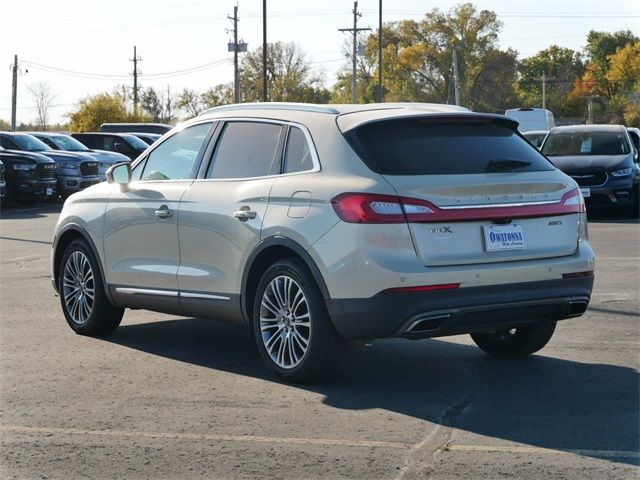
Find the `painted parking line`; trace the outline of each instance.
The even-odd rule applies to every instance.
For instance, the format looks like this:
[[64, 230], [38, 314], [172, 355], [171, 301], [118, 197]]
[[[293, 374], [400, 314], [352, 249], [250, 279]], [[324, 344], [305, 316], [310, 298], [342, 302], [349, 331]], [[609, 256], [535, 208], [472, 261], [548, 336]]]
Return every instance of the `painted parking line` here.
[[74, 435], [104, 437], [126, 437], [160, 439], [193, 440], [202, 440], [230, 442], [267, 443], [306, 445], [339, 446], [351, 447], [409, 449], [411, 444], [395, 442], [360, 440], [283, 437], [272, 437], [248, 435], [233, 435], [186, 433], [151, 432], [135, 431], [109, 430], [91, 430], [67, 428], [28, 427], [22, 426], [0, 426], [0, 432], [45, 435]]
[[640, 458], [640, 452], [636, 451], [604, 450], [576, 449], [554, 449], [538, 447], [520, 446], [496, 446], [474, 445], [449, 445], [442, 449], [446, 451], [473, 452], [500, 453], [544, 454], [547, 455], [577, 455], [604, 458]]

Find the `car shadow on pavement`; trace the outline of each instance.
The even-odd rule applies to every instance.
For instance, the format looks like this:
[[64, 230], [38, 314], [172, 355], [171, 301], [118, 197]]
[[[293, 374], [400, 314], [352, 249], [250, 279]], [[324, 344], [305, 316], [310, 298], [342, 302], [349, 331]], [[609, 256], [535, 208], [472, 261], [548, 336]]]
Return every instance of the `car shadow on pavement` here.
[[[544, 353], [521, 359], [499, 360], [487, 356], [474, 346], [457, 344], [441, 340], [412, 341], [400, 339], [378, 340], [370, 346], [349, 349], [334, 379], [324, 383], [300, 385], [295, 387], [323, 394], [325, 405], [348, 410], [382, 409], [458, 429], [461, 435], [473, 434], [535, 447], [572, 451], [587, 457], [604, 458], [613, 462], [637, 465], [639, 445], [639, 416], [640, 376], [634, 369], [615, 365], [584, 363], [548, 357]], [[159, 356], [208, 368], [280, 383], [261, 364], [247, 330], [241, 326], [200, 319], [178, 319], [122, 326], [104, 340]]]
[[62, 203], [46, 203], [48, 204], [43, 204], [23, 206], [17, 206], [5, 207], [4, 204], [0, 210], [0, 219], [4, 218], [8, 219], [21, 220], [40, 218], [44, 217], [48, 214], [52, 214], [60, 213], [63, 207]]

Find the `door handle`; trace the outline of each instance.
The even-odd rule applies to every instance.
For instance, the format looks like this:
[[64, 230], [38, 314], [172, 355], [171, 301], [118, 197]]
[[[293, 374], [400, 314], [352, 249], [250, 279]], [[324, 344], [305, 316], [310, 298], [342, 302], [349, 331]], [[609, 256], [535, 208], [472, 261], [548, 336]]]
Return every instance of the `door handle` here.
[[159, 209], [155, 210], [155, 215], [160, 219], [165, 219], [169, 218], [173, 216], [173, 211], [166, 206], [167, 205], [162, 205]]
[[255, 211], [245, 210], [240, 210], [235, 212], [234, 212], [233, 216], [237, 219], [241, 221], [245, 221], [247, 220], [256, 218], [257, 214]]

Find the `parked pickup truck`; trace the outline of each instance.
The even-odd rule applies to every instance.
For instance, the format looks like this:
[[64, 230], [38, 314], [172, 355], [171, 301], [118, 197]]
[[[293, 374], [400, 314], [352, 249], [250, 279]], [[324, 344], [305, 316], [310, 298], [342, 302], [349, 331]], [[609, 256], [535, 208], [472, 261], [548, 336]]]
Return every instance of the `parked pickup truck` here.
[[4, 165], [4, 180], [6, 184], [4, 203], [21, 200], [28, 201], [39, 199], [51, 199], [56, 193], [57, 181], [55, 171], [56, 165], [54, 161], [47, 156], [37, 153], [4, 150], [0, 146], [0, 160]]
[[64, 197], [100, 182], [98, 174], [99, 168], [99, 162], [90, 155], [80, 152], [66, 152], [53, 150], [34, 136], [26, 133], [0, 132], [0, 146], [12, 151], [33, 152], [45, 155], [53, 160], [56, 165], [55, 171], [58, 183], [58, 193]]
[[82, 143], [71, 136], [63, 133], [41, 132], [37, 132], [32, 134], [54, 150], [73, 152], [79, 152], [89, 154], [99, 162], [98, 174], [101, 182], [106, 180], [106, 170], [116, 163], [126, 162], [130, 161], [129, 157], [119, 153], [104, 150], [90, 149]]

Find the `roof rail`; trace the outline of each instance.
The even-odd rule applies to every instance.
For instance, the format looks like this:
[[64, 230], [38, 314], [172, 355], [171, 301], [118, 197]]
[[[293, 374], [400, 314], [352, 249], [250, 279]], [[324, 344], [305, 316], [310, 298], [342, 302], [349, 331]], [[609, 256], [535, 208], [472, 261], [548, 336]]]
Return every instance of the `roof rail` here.
[[254, 103], [234, 104], [215, 107], [206, 110], [200, 113], [198, 116], [202, 116], [206, 114], [219, 112], [257, 110], [283, 110], [300, 111], [329, 114], [336, 114], [341, 113], [336, 109], [329, 106], [304, 103], [272, 102], [266, 102], [262, 103]]

